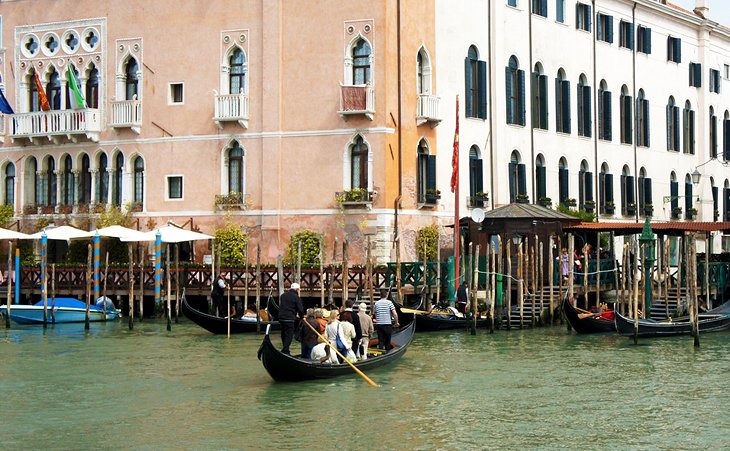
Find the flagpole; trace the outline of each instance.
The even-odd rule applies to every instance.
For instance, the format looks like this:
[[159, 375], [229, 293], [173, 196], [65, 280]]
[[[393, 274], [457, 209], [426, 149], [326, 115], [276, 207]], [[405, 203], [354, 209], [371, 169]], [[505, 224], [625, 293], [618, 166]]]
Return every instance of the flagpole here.
[[460, 243], [459, 204], [460, 206], [459, 197], [459, 97], [457, 93], [456, 100], [456, 120], [453, 155], [452, 162], [452, 168], [451, 189], [454, 194], [454, 261], [455, 270], [454, 285], [454, 293], [458, 291], [460, 280], [460, 270], [459, 266], [460, 256]]

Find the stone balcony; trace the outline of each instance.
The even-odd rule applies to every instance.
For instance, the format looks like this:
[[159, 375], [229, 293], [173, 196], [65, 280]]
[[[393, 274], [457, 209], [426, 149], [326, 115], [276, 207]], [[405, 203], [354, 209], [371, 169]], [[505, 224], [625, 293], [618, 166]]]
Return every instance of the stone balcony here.
[[374, 107], [374, 89], [368, 85], [340, 85], [340, 103], [339, 114], [346, 119], [350, 116], [362, 115], [373, 121], [375, 112]]
[[98, 142], [101, 129], [100, 111], [96, 109], [81, 109], [79, 110], [56, 110], [14, 114], [9, 116], [8, 131], [13, 142], [21, 140], [26, 140], [33, 144], [42, 144], [46, 143], [59, 144], [63, 138], [76, 143], [80, 139]]
[[111, 112], [109, 124], [112, 128], [128, 128], [138, 134], [141, 132], [142, 118], [142, 101], [134, 99], [134, 100], [114, 101], [110, 102], [111, 108]]
[[439, 110], [440, 97], [426, 94], [420, 94], [418, 97], [416, 122], [418, 126], [427, 123], [429, 123], [432, 128], [437, 126], [441, 121]]
[[222, 129], [224, 122], [237, 122], [244, 129], [248, 129], [249, 113], [249, 96], [242, 92], [238, 94], [216, 94], [214, 97], [214, 121], [218, 127]]

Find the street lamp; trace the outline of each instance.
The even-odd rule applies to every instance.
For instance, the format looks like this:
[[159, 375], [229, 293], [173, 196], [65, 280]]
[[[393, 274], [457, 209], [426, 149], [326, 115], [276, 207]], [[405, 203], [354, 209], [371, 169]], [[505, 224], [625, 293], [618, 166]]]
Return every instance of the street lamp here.
[[512, 241], [514, 245], [519, 245], [521, 242], [522, 241], [522, 237], [519, 235], [513, 235], [512, 240]]
[[696, 167], [695, 169], [691, 174], [692, 183], [695, 185], [699, 184], [701, 175], [701, 174]]

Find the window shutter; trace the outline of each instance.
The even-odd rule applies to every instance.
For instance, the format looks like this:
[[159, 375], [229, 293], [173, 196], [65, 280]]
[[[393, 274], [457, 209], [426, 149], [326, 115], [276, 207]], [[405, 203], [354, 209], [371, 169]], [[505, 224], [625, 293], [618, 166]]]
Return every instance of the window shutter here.
[[486, 62], [481, 60], [477, 61], [477, 79], [478, 87], [477, 91], [478, 103], [478, 108], [477, 117], [483, 119], [487, 119], [487, 94], [486, 79], [487, 75]]
[[599, 13], [597, 15], [596, 36], [601, 40], [605, 40], [606, 38], [603, 28], [603, 15]]
[[547, 0], [541, 0], [540, 9], [540, 13], [543, 17], [547, 17]]
[[729, 221], [730, 219], [730, 188], [723, 188], [724, 202], [724, 207], [723, 220], [725, 221]]
[[671, 207], [673, 210], [677, 208], [679, 204], [678, 200], [678, 182], [674, 181], [670, 181], [670, 191]]
[[633, 107], [632, 109], [633, 102], [631, 96], [624, 96], [624, 103], [623, 107], [624, 111], [623, 123], [624, 127], [624, 133], [623, 142], [629, 144], [633, 144]]
[[600, 88], [597, 97], [597, 111], [598, 139], [604, 139], [605, 133], [604, 109], [603, 104], [604, 97], [603, 92]]
[[628, 36], [629, 48], [633, 50], [635, 45], [635, 38], [634, 23], [632, 22], [627, 25], [629, 33]]
[[605, 179], [606, 173], [600, 172], [598, 179], [598, 196], [599, 212], [604, 214], [605, 210], [604, 208], [606, 201], [606, 188]]
[[671, 36], [667, 38], [667, 59], [668, 61], [672, 61], [674, 56], [673, 51], [672, 41], [672, 37]]
[[517, 70], [518, 80], [518, 89], [517, 108], [517, 112], [519, 115], [518, 120], [518, 124], [523, 126], [526, 124], [526, 120], [525, 97], [526, 97], [525, 90], [525, 74], [524, 70]]
[[567, 133], [571, 133], [570, 95], [570, 82], [565, 79], [562, 83], [562, 93], [564, 97], [562, 102], [563, 112], [562, 111], [563, 116], [562, 120], [563, 126], [563, 132]]
[[692, 109], [688, 112], [689, 126], [689, 153], [694, 155], [695, 151], [695, 113]]
[[583, 109], [584, 105], [583, 98], [583, 91], [582, 86], [579, 85], [577, 89], [577, 106], [578, 128], [578, 136], [584, 136], [584, 131], [585, 127]]
[[585, 5], [585, 16], [587, 27], [587, 31], [590, 32], [592, 28], [592, 17], [591, 6], [589, 5]]
[[681, 39], [679, 38], [675, 38], [675, 53], [676, 59], [674, 60], [678, 63], [681, 63]]
[[609, 43], [613, 43], [613, 17], [611, 16], [607, 16], [607, 25], [606, 23], [607, 28], [606, 32], [607, 40]]
[[427, 155], [427, 170], [426, 185], [426, 189], [436, 189], [436, 155]]
[[626, 176], [626, 184], [627, 202], [629, 203], [633, 203], [635, 204], [636, 202], [634, 194], [635, 193], [634, 186], [634, 177], [632, 176]]
[[730, 160], [730, 120], [724, 118], [723, 123], [723, 158], [726, 162]]
[[483, 159], [471, 159], [474, 165], [475, 185], [475, 193], [483, 191]]
[[541, 198], [547, 197], [546, 192], [546, 166], [536, 166], [536, 176], [537, 188], [536, 190], [537, 194], [537, 198], [538, 202]]
[[667, 144], [667, 150], [673, 150], [672, 141], [672, 107], [668, 104], [666, 108], [666, 122]]
[[556, 131], [563, 132], [563, 127], [562, 123], [563, 119], [562, 115], [563, 111], [562, 102], [562, 91], [561, 93], [562, 86], [560, 78], [555, 78], [555, 88], [556, 120]]
[[510, 203], [515, 203], [517, 194], [516, 192], [517, 162], [510, 162], [508, 168], [509, 173], [508, 176], [509, 183]]
[[540, 102], [539, 97], [540, 93], [540, 89], [538, 85], [539, 75], [537, 72], [531, 72], [531, 116], [532, 124], [533, 128], [539, 127], [540, 123], [539, 118], [539, 110]]
[[649, 204], [653, 205], [652, 185], [652, 181], [651, 178], [644, 178], [644, 201], [645, 205]]
[[514, 110], [514, 99], [515, 95], [514, 90], [512, 72], [511, 68], [508, 65], [505, 69], [505, 78], [506, 98], [505, 96], [506, 104], [506, 122], [509, 124], [513, 124], [515, 111]]
[[592, 172], [584, 172], [584, 181], [585, 201], [594, 201], [593, 188], [593, 177]]
[[560, 194], [559, 192], [560, 197], [559, 202], [563, 204], [567, 203], [565, 202], [569, 197], [569, 173], [567, 168], [559, 168], [559, 186]]
[[643, 108], [643, 123], [644, 129], [643, 133], [644, 139], [644, 144], [646, 147], [650, 147], [650, 118], [649, 101], [645, 99], [642, 100]]
[[605, 201], [608, 202], [614, 202], [613, 179], [613, 178], [612, 174], [606, 172], [605, 177], [605, 193], [606, 197]]
[[699, 88], [700, 87], [702, 86], [702, 67], [701, 63], [696, 63], [694, 67], [695, 73], [695, 86]]
[[545, 75], [540, 75], [538, 79], [539, 94], [540, 112], [539, 110], [540, 127], [547, 130], [548, 128], [548, 86], [547, 88], [548, 81], [548, 77]]
[[645, 207], [645, 199], [644, 190], [645, 186], [644, 181], [644, 177], [639, 177], [637, 181], [638, 183], [638, 191], [637, 195], [638, 203], [637, 207], [640, 211], [640, 215], [642, 215], [645, 213], [643, 211]]
[[518, 193], [523, 195], [527, 194], [526, 179], [526, 168], [525, 164], [517, 164], [518, 187]]
[[604, 127], [604, 139], [610, 141], [612, 140], [612, 115], [611, 92], [609, 91], [604, 91], [603, 93]]
[[679, 151], [680, 136], [679, 123], [679, 107], [674, 106], [673, 109], [673, 127], [674, 137], [673, 146], [673, 150]]
[[685, 214], [689, 214], [689, 211], [693, 208], [692, 195], [692, 184], [690, 183], [685, 183]]
[[584, 209], [584, 204], [586, 199], [585, 196], [585, 172], [581, 170], [578, 175], [578, 191], [579, 189], [578, 198], [578, 203], [579, 209]]
[[689, 66], [689, 86], [695, 86], [694, 76], [695, 77], [694, 63], [690, 63]]
[[[719, 202], [718, 198], [719, 190], [717, 186], [712, 186], [713, 209], [713, 213], [715, 211], [719, 211]], [[715, 217], [714, 216], [714, 220], [716, 221], [719, 219]]]
[[592, 137], [592, 106], [591, 108], [592, 100], [592, 92], [590, 86], [584, 86], [583, 89], [584, 111], [584, 135], [588, 137]]
[[576, 3], [576, 22], [575, 20], [576, 25], [576, 29], [580, 29], [581, 17], [582, 19], [581, 10], [582, 9], [581, 6], [583, 6], [579, 3]]
[[711, 142], [710, 155], [713, 159], [717, 157], [717, 146], [718, 142], [717, 137], [717, 118], [712, 115], [710, 124]]
[[472, 71], [471, 60], [467, 57], [465, 60], [465, 117], [474, 117], [474, 108], [472, 96]]
[[626, 176], [621, 174], [620, 179], [620, 184], [621, 206], [621, 211], [624, 216], [626, 214], [628, 201], [627, 198], [627, 191], [626, 187], [627, 183]]

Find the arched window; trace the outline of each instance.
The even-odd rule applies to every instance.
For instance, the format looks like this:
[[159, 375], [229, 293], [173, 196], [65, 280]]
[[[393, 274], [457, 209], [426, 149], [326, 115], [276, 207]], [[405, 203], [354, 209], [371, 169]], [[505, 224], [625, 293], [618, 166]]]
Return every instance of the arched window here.
[[62, 204], [67, 205], [73, 205], [75, 202], [75, 177], [73, 171], [73, 161], [70, 155], [66, 155], [63, 162], [62, 183]]
[[81, 166], [79, 176], [79, 204], [87, 204], [91, 203], [91, 176], [92, 178], [90, 163], [90, 159], [88, 155], [84, 154], [81, 159]]
[[545, 206], [551, 206], [552, 202], [547, 200], [548, 199], [547, 190], [546, 168], [544, 156], [540, 154], [536, 157], [535, 166], [536, 194], [538, 203], [539, 203]]
[[579, 78], [577, 89], [578, 121], [578, 136], [591, 137], [592, 135], [592, 124], [591, 93], [591, 87], [588, 85], [586, 76], [582, 73]]
[[100, 153], [98, 160], [98, 167], [96, 189], [96, 204], [106, 204], [108, 201], [109, 176], [108, 167], [108, 158], [106, 154]]
[[477, 118], [486, 119], [487, 115], [486, 70], [486, 62], [479, 59], [479, 52], [475, 46], [469, 46], [468, 53], [465, 62], [465, 116]]
[[505, 86], [506, 90], [506, 121], [508, 124], [521, 125], [525, 125], [525, 91], [524, 70], [519, 70], [519, 63], [516, 57], [512, 55], [509, 60], [505, 72], [506, 82]]
[[639, 88], [637, 99], [636, 111], [637, 129], [636, 131], [637, 135], [637, 146], [644, 147], [650, 147], [650, 127], [649, 106], [649, 102], [645, 97], [644, 90]]
[[685, 175], [685, 185], [684, 189], [685, 201], [685, 219], [690, 220], [696, 218], [696, 212], [693, 205], [693, 187], [691, 177], [689, 173]]
[[593, 194], [593, 175], [587, 161], [583, 160], [580, 167], [578, 182], [579, 182], [579, 194], [578, 205], [579, 209], [592, 212], [594, 209], [595, 204]]
[[509, 173], [508, 174], [510, 198], [510, 203], [519, 202], [528, 202], [526, 176], [526, 166], [521, 161], [520, 153], [516, 150], [514, 150], [511, 155], [510, 162], [508, 168]]
[[715, 222], [719, 221], [719, 190], [718, 186], [716, 184], [714, 177], [710, 177], [710, 183], [712, 195], [713, 203], [713, 221]]
[[730, 161], [730, 111], [726, 110], [723, 117], [723, 160]]
[[15, 178], [16, 172], [14, 164], [8, 163], [5, 168], [4, 195], [4, 201], [5, 205], [13, 206], [15, 201], [14, 197], [15, 191]]
[[481, 158], [479, 148], [475, 145], [470, 147], [469, 156], [469, 165], [470, 195], [471, 197], [475, 197], [477, 193], [483, 192], [483, 161]]
[[676, 105], [674, 97], [670, 96], [668, 100], [666, 113], [667, 129], [667, 150], [674, 151], [679, 151], [679, 109]]
[[606, 162], [601, 167], [601, 171], [599, 174], [599, 213], [613, 215], [615, 211], [614, 197], [613, 192], [613, 176], [610, 172], [609, 166]]
[[670, 187], [671, 217], [674, 219], [678, 219], [681, 214], [681, 209], [679, 206], [679, 185], [676, 173], [673, 170], [670, 175]]
[[647, 177], [647, 172], [645, 168], [641, 166], [639, 173], [639, 177], [637, 181], [638, 197], [638, 213], [642, 216], [653, 216], [652, 185], [651, 178]]
[[533, 128], [548, 130], [548, 80], [546, 75], [544, 75], [542, 65], [537, 63], [532, 74], [531, 82], [532, 88], [532, 118]]
[[612, 141], [612, 116], [611, 93], [607, 88], [607, 84], [605, 80], [600, 81], [597, 100], [598, 104], [597, 106], [598, 122], [598, 138], [607, 141]]
[[632, 144], [633, 140], [633, 111], [632, 98], [629, 94], [627, 86], [623, 85], [621, 89], [620, 107], [621, 133], [621, 144]]
[[565, 206], [569, 206], [575, 200], [570, 198], [569, 179], [569, 169], [567, 161], [563, 156], [559, 161], [559, 176], [558, 180], [559, 196], [559, 201], [561, 205]]
[[435, 155], [430, 155], [428, 146], [426, 141], [423, 139], [418, 143], [417, 156], [417, 194], [419, 203], [435, 203], [437, 199], [435, 195], [436, 183], [436, 164]]
[[243, 160], [244, 152], [237, 140], [228, 151], [228, 192], [243, 193], [244, 189], [243, 183], [244, 167]]
[[686, 154], [695, 154], [695, 113], [692, 109], [690, 101], [686, 100], [683, 112], [683, 152]]
[[351, 189], [361, 188], [367, 190], [368, 188], [368, 159], [369, 149], [362, 136], [357, 136], [354, 143], [350, 146], [350, 173]]
[[49, 78], [49, 82], [46, 87], [46, 94], [48, 98], [50, 107], [53, 110], [61, 110], [61, 86], [58, 72], [54, 68], [50, 74]]
[[114, 169], [114, 177], [112, 187], [113, 194], [112, 195], [112, 201], [115, 205], [120, 206], [122, 205], [123, 172], [124, 164], [124, 156], [120, 151], [116, 156], [115, 160]]
[[134, 100], [139, 98], [139, 94], [138, 85], [139, 81], [138, 74], [139, 68], [137, 60], [134, 58], [129, 58], [126, 64], [125, 69], [125, 100]]
[[238, 94], [246, 92], [247, 86], [246, 82], [247, 68], [246, 58], [244, 52], [239, 48], [235, 48], [229, 58], [229, 66], [230, 70], [229, 75], [229, 94]]
[[723, 186], [723, 206], [724, 204], [723, 213], [723, 221], [730, 221], [730, 180], [726, 179]]
[[421, 48], [417, 55], [417, 93], [420, 95], [427, 95], [431, 94], [431, 80], [432, 70], [429, 56], [425, 49]]
[[47, 159], [47, 164], [45, 170], [46, 171], [45, 176], [46, 179], [45, 184], [45, 188], [46, 192], [44, 194], [45, 200], [45, 204], [51, 206], [55, 206], [57, 203], [57, 178], [55, 160], [50, 155]]
[[134, 161], [134, 202], [140, 205], [144, 204], [143, 203], [144, 197], [144, 162], [142, 157], [138, 156]]
[[29, 74], [28, 81], [29, 90], [28, 91], [29, 96], [28, 103], [30, 112], [34, 112], [41, 111], [40, 99], [37, 87], [35, 80], [35, 70]]
[[556, 129], [558, 132], [570, 134], [571, 132], [571, 117], [570, 94], [570, 81], [567, 80], [564, 70], [562, 68], [558, 70], [556, 81]]
[[362, 85], [369, 84], [371, 80], [371, 69], [370, 64], [371, 48], [368, 42], [363, 39], [359, 39], [352, 49], [352, 62], [353, 60], [352, 73], [353, 85]]
[[622, 170], [621, 181], [622, 214], [625, 216], [634, 216], [636, 213], [636, 207], [635, 186], [634, 177], [630, 175], [629, 167], [625, 165]]
[[93, 64], [89, 70], [88, 77], [86, 84], [86, 100], [87, 106], [90, 108], [98, 108], [99, 104], [99, 83], [98, 70]]

